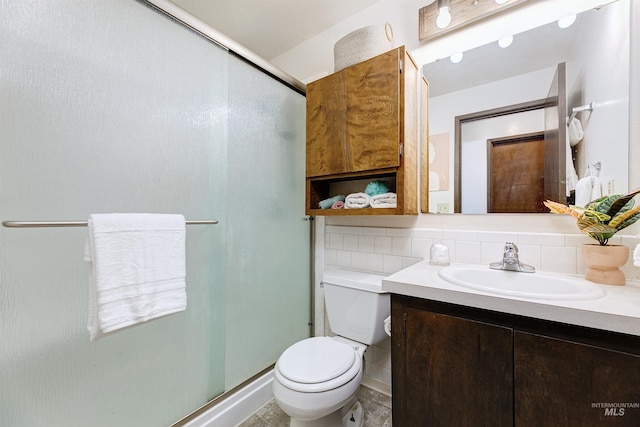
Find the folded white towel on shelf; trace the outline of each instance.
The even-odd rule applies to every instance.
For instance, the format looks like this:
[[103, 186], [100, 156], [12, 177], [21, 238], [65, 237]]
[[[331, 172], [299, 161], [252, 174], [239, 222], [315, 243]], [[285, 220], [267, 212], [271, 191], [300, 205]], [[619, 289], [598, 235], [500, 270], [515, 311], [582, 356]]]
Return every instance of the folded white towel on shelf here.
[[186, 239], [185, 220], [182, 215], [166, 214], [91, 214], [88, 221], [89, 234], [84, 257], [90, 264], [89, 306], [87, 327], [92, 341], [123, 328], [186, 309]]
[[344, 208], [346, 209], [365, 208], [370, 206], [371, 197], [365, 193], [353, 193], [346, 196], [344, 204], [345, 204]]
[[379, 194], [371, 197], [371, 201], [370, 204], [372, 208], [395, 208], [397, 205], [397, 197], [395, 193], [388, 192], [388, 193]]
[[633, 257], [634, 266], [640, 267], [640, 244], [638, 244], [635, 248], [634, 250]]

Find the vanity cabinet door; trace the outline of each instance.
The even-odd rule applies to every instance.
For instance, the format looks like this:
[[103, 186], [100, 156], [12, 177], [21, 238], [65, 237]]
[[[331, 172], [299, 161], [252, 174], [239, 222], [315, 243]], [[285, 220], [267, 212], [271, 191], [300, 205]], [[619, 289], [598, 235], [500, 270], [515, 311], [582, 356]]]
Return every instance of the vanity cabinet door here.
[[514, 339], [514, 365], [515, 419], [517, 427], [560, 426], [640, 426], [640, 408], [622, 408], [618, 406], [606, 408], [606, 404], [626, 403], [640, 405], [640, 356], [583, 344], [516, 331]]
[[513, 426], [513, 331], [509, 328], [416, 309], [405, 306], [394, 305], [392, 326], [393, 388], [393, 424], [405, 427], [441, 426], [446, 427], [464, 426], [475, 427], [485, 426], [490, 427]]

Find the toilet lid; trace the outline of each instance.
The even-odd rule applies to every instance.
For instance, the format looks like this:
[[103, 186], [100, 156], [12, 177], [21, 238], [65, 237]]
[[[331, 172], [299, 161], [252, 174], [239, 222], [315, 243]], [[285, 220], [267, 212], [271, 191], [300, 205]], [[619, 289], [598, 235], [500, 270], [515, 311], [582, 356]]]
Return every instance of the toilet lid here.
[[287, 379], [297, 383], [308, 384], [324, 383], [342, 375], [353, 367], [358, 357], [356, 351], [350, 346], [327, 337], [314, 337], [296, 343], [283, 352], [278, 361], [278, 371]]

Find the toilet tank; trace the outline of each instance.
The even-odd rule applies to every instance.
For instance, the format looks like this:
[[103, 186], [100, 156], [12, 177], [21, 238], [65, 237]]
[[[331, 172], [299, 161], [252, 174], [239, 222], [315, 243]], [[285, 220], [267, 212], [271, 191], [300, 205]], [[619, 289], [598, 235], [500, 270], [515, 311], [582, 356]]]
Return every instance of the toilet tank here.
[[386, 277], [378, 274], [359, 272], [335, 268], [331, 268], [324, 271], [323, 280], [325, 304], [331, 330], [338, 335], [367, 345], [376, 344], [388, 337], [384, 330], [384, 321], [390, 314], [390, 294], [382, 290], [382, 279]]

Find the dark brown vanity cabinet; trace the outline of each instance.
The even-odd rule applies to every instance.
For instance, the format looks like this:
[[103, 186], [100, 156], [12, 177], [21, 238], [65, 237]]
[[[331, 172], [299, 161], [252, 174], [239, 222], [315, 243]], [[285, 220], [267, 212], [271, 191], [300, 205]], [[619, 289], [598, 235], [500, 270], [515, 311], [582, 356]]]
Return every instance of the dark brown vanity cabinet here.
[[619, 334], [398, 295], [392, 295], [392, 366], [393, 424], [404, 427], [507, 426], [636, 426], [640, 426], [640, 337]]

